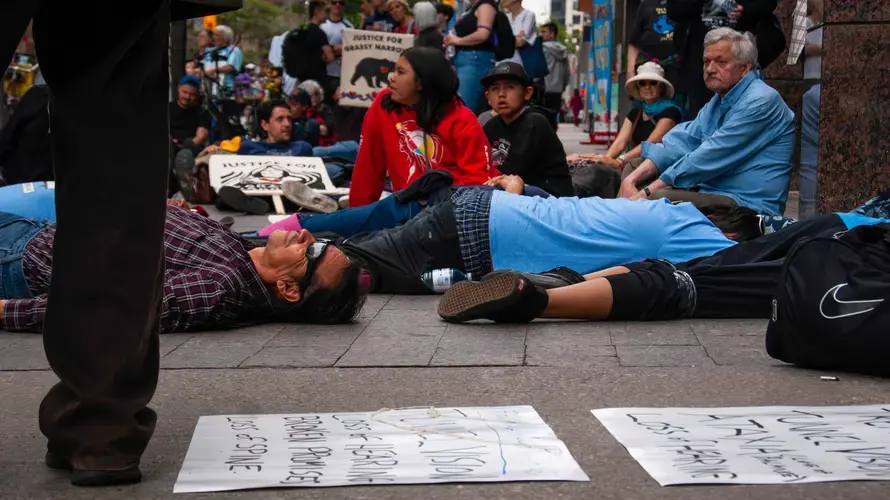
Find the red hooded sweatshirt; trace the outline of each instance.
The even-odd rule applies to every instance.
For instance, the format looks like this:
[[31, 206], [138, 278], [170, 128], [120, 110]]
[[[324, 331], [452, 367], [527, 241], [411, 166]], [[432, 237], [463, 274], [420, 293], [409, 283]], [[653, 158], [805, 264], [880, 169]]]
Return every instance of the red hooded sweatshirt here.
[[360, 146], [351, 181], [349, 200], [351, 207], [363, 206], [379, 200], [388, 173], [394, 192], [403, 189], [428, 171], [427, 162], [428, 157], [430, 168], [447, 171], [453, 175], [456, 185], [481, 185], [490, 178], [499, 175], [496, 169], [490, 167], [490, 145], [485, 134], [476, 117], [466, 106], [456, 101], [442, 120], [427, 135], [425, 148], [423, 132], [416, 123], [416, 111], [403, 107], [396, 111], [386, 111], [382, 105], [382, 99], [391, 92], [388, 88], [379, 92], [364, 119]]

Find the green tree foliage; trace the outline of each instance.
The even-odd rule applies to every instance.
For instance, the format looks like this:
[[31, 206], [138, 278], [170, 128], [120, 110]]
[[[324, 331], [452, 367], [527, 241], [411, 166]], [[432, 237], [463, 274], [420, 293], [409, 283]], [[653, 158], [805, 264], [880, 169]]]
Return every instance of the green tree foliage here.
[[294, 2], [292, 8], [265, 0], [245, 0], [243, 8], [236, 11], [226, 13], [219, 16], [218, 23], [230, 26], [235, 31], [236, 41], [245, 53], [245, 61], [258, 63], [267, 56], [269, 47], [273, 37], [298, 26], [303, 20], [302, 12], [305, 4], [301, 2]]

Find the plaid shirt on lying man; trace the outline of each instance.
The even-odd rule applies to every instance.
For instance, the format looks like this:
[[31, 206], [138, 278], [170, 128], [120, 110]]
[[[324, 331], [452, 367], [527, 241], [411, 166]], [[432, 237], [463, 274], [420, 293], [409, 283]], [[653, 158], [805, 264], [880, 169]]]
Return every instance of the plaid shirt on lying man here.
[[[216, 222], [190, 211], [175, 207], [168, 207], [165, 225], [165, 267], [162, 311], [160, 321], [161, 333], [232, 327], [259, 322], [273, 314], [270, 292], [258, 275], [248, 252], [254, 245]], [[50, 224], [36, 235], [26, 246], [22, 262], [25, 277], [34, 298], [9, 299], [3, 309], [2, 324], [7, 331], [42, 331], [52, 265], [52, 250], [56, 226]]]

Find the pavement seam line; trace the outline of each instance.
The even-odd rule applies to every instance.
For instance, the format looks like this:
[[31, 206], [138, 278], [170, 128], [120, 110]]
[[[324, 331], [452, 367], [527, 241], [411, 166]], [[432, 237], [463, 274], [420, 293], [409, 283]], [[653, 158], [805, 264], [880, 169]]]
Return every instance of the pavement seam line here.
[[358, 339], [370, 325], [373, 320], [373, 317], [353, 339], [349, 346], [344, 350], [330, 366], [330, 368], [337, 368], [337, 364], [342, 358], [342, 357], [346, 355], [353, 346]]

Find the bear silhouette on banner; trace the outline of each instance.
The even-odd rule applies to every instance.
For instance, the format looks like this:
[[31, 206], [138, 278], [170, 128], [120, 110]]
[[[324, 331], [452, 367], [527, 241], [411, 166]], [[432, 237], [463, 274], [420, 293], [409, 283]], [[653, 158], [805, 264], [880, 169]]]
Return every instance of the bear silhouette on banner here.
[[372, 88], [381, 88], [388, 85], [388, 80], [389, 74], [395, 70], [395, 62], [387, 59], [367, 58], [363, 58], [356, 66], [353, 74], [350, 80], [350, 84], [354, 85], [360, 78], [364, 78], [368, 86]]

